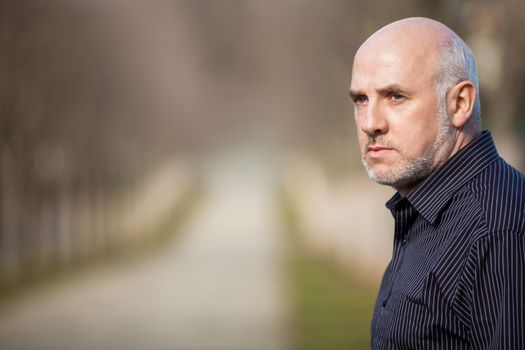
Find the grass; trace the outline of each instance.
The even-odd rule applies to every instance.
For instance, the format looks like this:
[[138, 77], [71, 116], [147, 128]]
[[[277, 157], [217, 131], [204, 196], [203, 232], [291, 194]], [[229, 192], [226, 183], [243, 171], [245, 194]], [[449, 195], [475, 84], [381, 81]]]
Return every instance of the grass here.
[[348, 269], [344, 269], [331, 259], [321, 256], [307, 247], [301, 240], [301, 233], [299, 229], [299, 218], [291, 201], [285, 196], [281, 194], [281, 207], [288, 233], [288, 254], [287, 269], [289, 285], [290, 297], [294, 314], [292, 318], [292, 344], [294, 349], [301, 350], [314, 350], [365, 349], [370, 348], [370, 324], [376, 292], [376, 287], [365, 281], [356, 273], [351, 273]]

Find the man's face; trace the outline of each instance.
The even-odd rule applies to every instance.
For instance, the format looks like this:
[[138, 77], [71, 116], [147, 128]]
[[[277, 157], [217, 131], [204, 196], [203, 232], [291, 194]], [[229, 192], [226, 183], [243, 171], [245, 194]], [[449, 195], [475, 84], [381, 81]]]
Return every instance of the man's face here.
[[[402, 45], [396, 47], [376, 44], [362, 47], [354, 61], [350, 91], [355, 107], [355, 119], [363, 163], [370, 177], [379, 183], [392, 186], [405, 193], [434, 171], [447, 157], [447, 153], [451, 147], [451, 126], [446, 115], [440, 115], [438, 105], [438, 96], [434, 81], [436, 62], [435, 58], [423, 49], [412, 50]], [[444, 108], [442, 114], [446, 113]]]

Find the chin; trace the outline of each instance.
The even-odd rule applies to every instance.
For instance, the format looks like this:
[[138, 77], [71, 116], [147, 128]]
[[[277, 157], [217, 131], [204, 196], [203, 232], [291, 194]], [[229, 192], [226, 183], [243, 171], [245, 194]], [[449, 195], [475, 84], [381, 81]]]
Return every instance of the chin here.
[[369, 177], [373, 180], [381, 183], [385, 181], [389, 181], [396, 178], [396, 171], [390, 167], [383, 165], [371, 165], [367, 162], [363, 162], [366, 171]]
[[408, 171], [405, 169], [390, 169], [381, 171], [381, 169], [373, 168], [365, 166], [369, 177], [377, 183], [383, 185], [390, 186], [398, 190], [406, 188], [412, 188], [419, 183], [425, 179], [429, 175], [429, 171], [424, 171], [424, 169], [412, 169]]

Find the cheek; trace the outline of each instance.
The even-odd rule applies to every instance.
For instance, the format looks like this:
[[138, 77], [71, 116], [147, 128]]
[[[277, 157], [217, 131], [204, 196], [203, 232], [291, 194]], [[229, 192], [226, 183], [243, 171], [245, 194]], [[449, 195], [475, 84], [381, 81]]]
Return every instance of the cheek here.
[[427, 128], [423, 128], [418, 132], [413, 135], [406, 140], [412, 140], [412, 152], [418, 156], [422, 156], [427, 154], [432, 147], [436, 139], [436, 129], [432, 126], [428, 126]]
[[357, 132], [358, 141], [361, 151], [364, 147], [368, 142], [368, 135], [360, 129], [358, 129]]
[[402, 115], [395, 124], [391, 124], [391, 132], [396, 135], [396, 140], [399, 147], [407, 154], [420, 156], [426, 153], [436, 140], [438, 129], [438, 119], [437, 115], [434, 111], [422, 110], [415, 110]]
[[354, 121], [355, 129], [357, 133], [358, 138], [361, 139], [363, 133], [362, 131], [361, 124], [358, 118], [354, 118]]

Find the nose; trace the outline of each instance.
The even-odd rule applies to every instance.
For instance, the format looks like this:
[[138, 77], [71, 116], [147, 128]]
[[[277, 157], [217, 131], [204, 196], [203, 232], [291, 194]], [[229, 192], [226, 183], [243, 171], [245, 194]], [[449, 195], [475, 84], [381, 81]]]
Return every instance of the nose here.
[[378, 105], [376, 101], [370, 101], [367, 106], [363, 114], [364, 119], [361, 127], [362, 131], [371, 136], [375, 136], [387, 133], [388, 129], [388, 123], [381, 106]]

